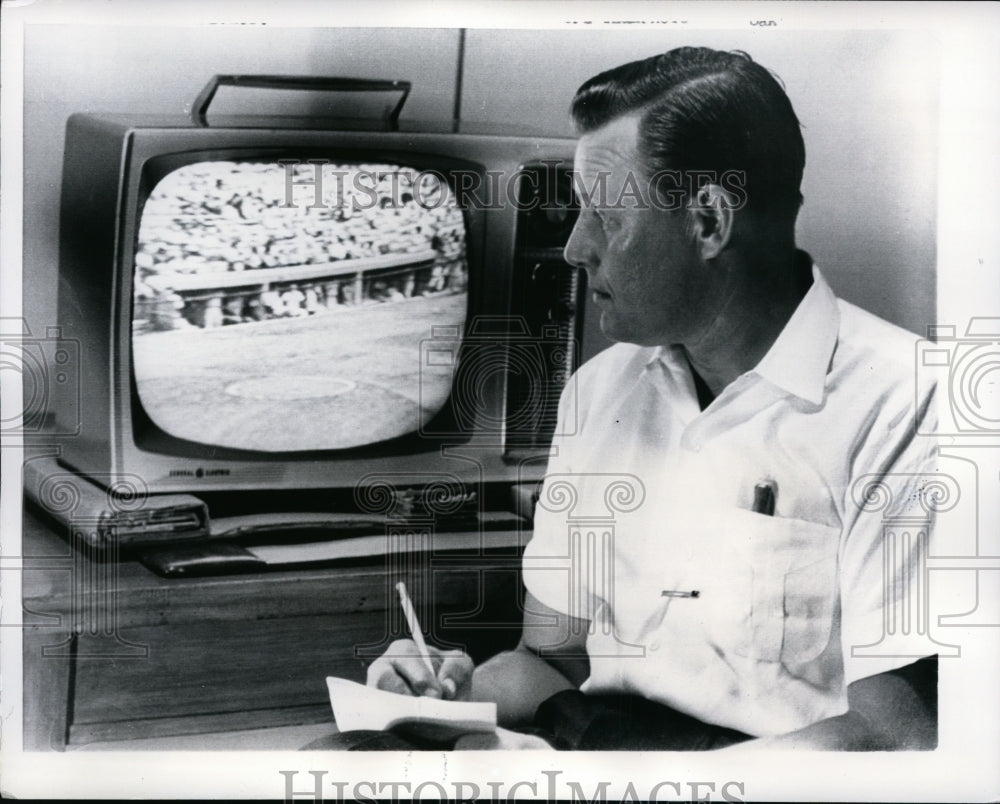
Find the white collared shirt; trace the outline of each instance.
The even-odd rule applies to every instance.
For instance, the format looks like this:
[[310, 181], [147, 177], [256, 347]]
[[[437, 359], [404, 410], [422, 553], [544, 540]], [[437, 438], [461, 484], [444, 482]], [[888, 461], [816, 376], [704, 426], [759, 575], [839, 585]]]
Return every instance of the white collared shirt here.
[[[923, 652], [910, 637], [917, 620], [903, 628], [891, 616], [919, 609], [920, 557], [930, 530], [929, 514], [921, 507], [921, 489], [934, 469], [937, 440], [913, 432], [934, 432], [933, 387], [918, 388], [914, 378], [915, 336], [836, 298], [815, 267], [813, 284], [760, 364], [726, 387], [702, 412], [690, 369], [680, 350], [616, 344], [582, 366], [564, 394], [547, 477], [535, 515], [534, 535], [525, 552], [524, 577], [528, 590], [549, 607], [591, 622], [587, 643], [591, 672], [583, 691], [636, 693], [710, 722], [758, 735], [783, 733], [847, 711], [846, 684], [911, 662]], [[777, 490], [774, 516], [752, 512], [755, 486], [766, 480]], [[884, 539], [902, 521], [908, 535]]]

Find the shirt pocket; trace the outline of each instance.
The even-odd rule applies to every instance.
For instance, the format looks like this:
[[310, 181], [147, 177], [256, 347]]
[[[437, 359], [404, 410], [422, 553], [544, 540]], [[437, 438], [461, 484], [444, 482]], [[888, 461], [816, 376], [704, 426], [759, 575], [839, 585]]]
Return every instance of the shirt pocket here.
[[810, 662], [823, 653], [830, 641], [839, 598], [837, 557], [839, 542], [839, 528], [804, 520], [764, 515], [744, 510], [732, 510], [728, 516], [734, 533], [739, 533], [745, 541], [743, 547], [751, 568], [749, 611], [750, 639], [741, 643], [736, 651], [760, 662], [780, 662], [791, 668]]

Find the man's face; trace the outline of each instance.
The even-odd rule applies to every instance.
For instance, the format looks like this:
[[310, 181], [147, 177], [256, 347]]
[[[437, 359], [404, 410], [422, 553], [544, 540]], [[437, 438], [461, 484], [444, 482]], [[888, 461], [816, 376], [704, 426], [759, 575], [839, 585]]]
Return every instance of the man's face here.
[[[638, 153], [638, 115], [628, 115], [584, 135], [577, 146], [575, 162], [579, 192], [582, 183], [581, 212], [564, 252], [568, 263], [586, 269], [592, 302], [601, 310], [600, 327], [609, 339], [644, 345], [693, 345], [711, 322], [719, 296], [719, 275], [700, 259], [696, 240], [685, 232], [686, 210], [669, 210], [664, 203], [654, 203], [650, 195], [647, 172]], [[607, 193], [595, 191], [606, 180]]]

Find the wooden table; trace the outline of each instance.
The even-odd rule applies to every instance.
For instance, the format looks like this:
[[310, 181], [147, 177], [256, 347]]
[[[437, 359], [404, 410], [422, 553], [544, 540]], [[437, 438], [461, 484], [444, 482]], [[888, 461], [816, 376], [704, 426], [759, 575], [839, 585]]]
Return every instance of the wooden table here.
[[[197, 578], [167, 579], [152, 573], [133, 557], [108, 565], [73, 550], [54, 524], [30, 512], [25, 513], [23, 550], [24, 656], [24, 743], [26, 750], [41, 750], [158, 739], [182, 735], [208, 735], [330, 722], [331, 716], [324, 679], [329, 674], [363, 681], [366, 665], [394, 639], [406, 635], [392, 587], [399, 575], [386, 558], [354, 566], [323, 566]], [[522, 619], [518, 548], [484, 555], [431, 555], [423, 562], [425, 603], [432, 615], [423, 622], [432, 643], [465, 648], [477, 662], [517, 643]], [[199, 741], [194, 737], [177, 745], [197, 750]], [[267, 749], [266, 734], [257, 736], [258, 747]], [[512, 543], [523, 542], [524, 534], [512, 534]]]

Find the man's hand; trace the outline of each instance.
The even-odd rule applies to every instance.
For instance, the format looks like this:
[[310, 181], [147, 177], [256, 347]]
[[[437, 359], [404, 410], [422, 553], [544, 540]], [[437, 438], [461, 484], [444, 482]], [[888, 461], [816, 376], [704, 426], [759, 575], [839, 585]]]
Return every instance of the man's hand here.
[[458, 650], [443, 651], [428, 645], [429, 651], [436, 675], [430, 673], [414, 642], [409, 639], [394, 641], [384, 654], [370, 665], [367, 675], [367, 685], [384, 690], [412, 696], [422, 696], [452, 700], [470, 700], [474, 666], [470, 656]]

